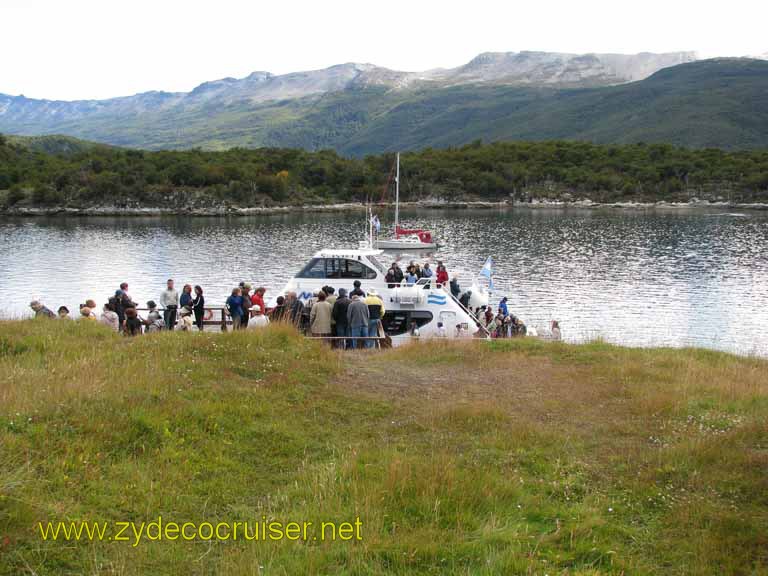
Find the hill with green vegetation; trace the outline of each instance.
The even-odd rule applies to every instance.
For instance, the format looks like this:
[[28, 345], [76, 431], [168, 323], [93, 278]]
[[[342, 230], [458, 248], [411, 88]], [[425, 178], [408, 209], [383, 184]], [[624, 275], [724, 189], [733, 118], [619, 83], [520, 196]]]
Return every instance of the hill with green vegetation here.
[[[27, 209], [158, 208], [179, 211], [198, 209], [221, 209], [392, 200], [385, 183], [391, 183], [394, 153], [359, 158], [345, 158], [332, 151], [310, 152], [298, 149], [233, 149], [221, 152], [191, 151], [165, 151], [151, 152], [64, 141], [67, 153], [48, 154], [29, 144], [19, 145], [0, 136], [0, 206], [13, 212]], [[660, 144], [602, 145], [574, 142], [519, 142], [482, 145], [479, 141], [459, 148], [431, 149], [403, 154], [401, 198], [406, 201], [454, 202], [473, 201], [529, 202], [535, 199], [565, 200], [588, 199], [596, 202], [639, 201], [648, 202], [663, 201], [686, 202], [693, 198], [739, 203], [768, 202], [768, 151], [726, 152], [714, 149], [697, 150]]]
[[[768, 362], [695, 349], [628, 349], [599, 343], [572, 345], [529, 339], [461, 343], [433, 342], [373, 353], [335, 352], [280, 325], [263, 331], [220, 334], [161, 333], [124, 339], [98, 324], [39, 320], [0, 324], [0, 574], [150, 573], [155, 574], [615, 574], [689, 576], [768, 573], [768, 456]], [[243, 539], [219, 541], [150, 538], [157, 532], [116, 536], [121, 522], [152, 522], [177, 523], [211, 524], [260, 521], [361, 522], [360, 539], [299, 541]], [[42, 538], [39, 522], [108, 522], [105, 541]]]
[[34, 152], [40, 152], [46, 154], [68, 156], [90, 152], [90, 151], [109, 148], [109, 146], [103, 144], [81, 140], [73, 137], [61, 135], [27, 136], [6, 135], [4, 136], [0, 135], [8, 145]]
[[[235, 147], [292, 147], [310, 150], [333, 149], [345, 155], [360, 156], [390, 151], [466, 145], [477, 139], [488, 141], [569, 139], [602, 143], [666, 143], [697, 148], [752, 149], [768, 147], [768, 61], [745, 59], [720, 59], [689, 62], [664, 68], [659, 63], [649, 78], [635, 72], [628, 77], [644, 79], [626, 84], [596, 58], [552, 60], [553, 54], [532, 69], [527, 61], [543, 56], [528, 52], [521, 73], [519, 57], [484, 55], [444, 78], [416, 79], [367, 65], [344, 65], [321, 71], [277, 77], [258, 72], [242, 80], [228, 79], [203, 84], [189, 94], [149, 93], [103, 101], [61, 102], [0, 96], [0, 131], [22, 134], [59, 133], [116, 145], [154, 150], [198, 147], [215, 151]], [[538, 77], [554, 68], [559, 75]]]

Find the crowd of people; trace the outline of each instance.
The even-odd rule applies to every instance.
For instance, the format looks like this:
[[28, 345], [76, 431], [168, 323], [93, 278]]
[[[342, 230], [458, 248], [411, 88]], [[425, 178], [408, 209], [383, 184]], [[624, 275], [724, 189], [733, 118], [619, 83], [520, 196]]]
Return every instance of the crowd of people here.
[[[203, 288], [198, 285], [185, 284], [180, 292], [176, 289], [174, 279], [169, 279], [160, 295], [159, 304], [153, 300], [146, 301], [145, 315], [139, 313], [139, 306], [130, 295], [128, 291], [128, 283], [123, 282], [111, 297], [102, 305], [101, 311], [97, 315], [97, 303], [90, 298], [80, 305], [78, 314], [74, 314], [65, 306], [60, 306], [55, 313], [36, 299], [29, 304], [36, 316], [55, 319], [99, 322], [118, 332], [131, 336], [165, 330], [172, 331], [178, 327], [181, 331], [203, 330], [205, 322], [212, 319], [212, 312], [210, 308], [206, 308]], [[228, 298], [225, 312], [231, 317], [234, 329], [262, 326], [268, 323], [267, 311], [264, 301], [265, 288], [258, 288], [251, 294], [251, 286], [243, 282], [237, 289], [238, 299]]]
[[360, 280], [355, 280], [351, 292], [342, 287], [337, 290], [331, 286], [326, 286], [314, 293], [310, 299], [304, 303], [294, 291], [277, 298], [276, 305], [270, 312], [273, 320], [293, 323], [301, 331], [316, 337], [330, 340], [335, 348], [371, 348], [375, 346], [380, 334], [381, 321], [386, 311], [384, 302], [374, 287], [363, 291]]
[[[254, 288], [244, 281], [232, 290], [225, 303], [224, 312], [231, 319], [232, 329], [237, 330], [262, 327], [274, 321], [291, 323], [304, 333], [331, 341], [335, 348], [373, 348], [383, 334], [382, 321], [386, 312], [384, 301], [374, 288], [363, 290], [360, 280], [354, 280], [352, 291], [327, 285], [307, 299], [301, 299], [294, 291], [278, 296], [275, 307], [268, 309], [264, 297], [267, 290], [263, 287]], [[98, 315], [95, 300], [89, 299], [80, 305], [78, 313], [74, 314], [65, 306], [60, 306], [55, 313], [36, 299], [29, 304], [37, 316], [70, 320], [99, 322], [118, 332], [130, 336], [179, 328], [183, 331], [203, 330], [206, 322], [212, 320], [212, 309], [206, 308], [203, 288], [198, 285], [185, 284], [179, 293], [173, 279], [168, 279], [157, 303], [152, 300], [146, 302], [145, 314], [140, 314], [138, 305], [128, 293], [128, 283], [123, 283], [103, 305]], [[495, 314], [490, 306], [470, 310], [471, 293], [462, 291], [456, 276], [449, 280], [448, 272], [442, 262], [437, 262], [434, 272], [428, 263], [420, 265], [412, 260], [404, 272], [395, 261], [387, 271], [385, 280], [390, 287], [415, 284], [422, 278], [435, 278], [436, 283], [447, 288], [467, 310], [473, 313], [492, 338], [510, 338], [527, 335], [527, 327], [522, 320], [509, 311], [507, 297], [502, 297]], [[560, 328], [557, 321], [551, 321], [551, 337], [560, 341]], [[438, 322], [436, 336], [447, 336], [445, 327]], [[412, 336], [419, 336], [418, 326], [414, 324], [409, 330]], [[458, 324], [456, 337], [461, 337], [462, 326]]]
[[[242, 282], [232, 290], [225, 303], [224, 309], [226, 316], [230, 318], [233, 330], [239, 330], [262, 327], [274, 321], [294, 323], [299, 329], [316, 337], [329, 338], [338, 337], [333, 346], [342, 348], [373, 347], [375, 341], [366, 339], [378, 336], [380, 322], [385, 312], [384, 302], [373, 287], [365, 293], [358, 279], [349, 295], [342, 287], [337, 293], [333, 287], [327, 286], [313, 295], [310, 300], [303, 302], [294, 291], [278, 297], [273, 308], [267, 309], [264, 297], [266, 289], [260, 286], [254, 290], [250, 284]], [[95, 300], [87, 299], [79, 308], [79, 312], [74, 316], [66, 306], [60, 306], [55, 313], [36, 299], [29, 304], [36, 316], [55, 319], [99, 322], [118, 332], [130, 336], [179, 328], [184, 331], [203, 330], [206, 322], [212, 319], [212, 312], [206, 305], [202, 286], [186, 284], [179, 293], [173, 280], [169, 279], [159, 298], [159, 304], [153, 300], [146, 302], [145, 314], [139, 314], [139, 306], [128, 292], [129, 284], [123, 283], [103, 305], [99, 315]]]
[[[441, 286], [449, 283], [449, 278], [447, 270], [442, 261], [438, 261], [435, 270], [433, 271], [428, 261], [422, 266], [415, 261], [411, 261], [404, 272], [398, 262], [394, 261], [387, 271], [385, 280], [390, 288], [401, 285], [404, 281], [406, 285], [414, 285], [422, 278], [435, 278], [435, 282]], [[458, 285], [458, 278], [454, 276], [454, 280]]]

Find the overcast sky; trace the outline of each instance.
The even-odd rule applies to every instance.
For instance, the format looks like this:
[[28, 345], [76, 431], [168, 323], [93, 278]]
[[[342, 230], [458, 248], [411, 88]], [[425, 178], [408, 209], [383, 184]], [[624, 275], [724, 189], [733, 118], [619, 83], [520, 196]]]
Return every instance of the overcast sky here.
[[571, 52], [613, 52], [624, 53], [693, 50], [705, 56], [762, 54], [768, 51], [768, 1], [635, 0], [630, 2], [589, 0], [496, 0], [451, 1], [289, 0], [208, 0], [134, 0], [121, 2], [109, 0], [9, 0], [0, 6], [0, 93], [59, 99], [104, 98], [151, 90], [188, 91], [201, 82], [229, 76], [242, 77], [257, 69], [280, 73], [322, 68], [342, 62], [368, 62], [403, 71], [462, 65], [480, 52], [533, 50]]

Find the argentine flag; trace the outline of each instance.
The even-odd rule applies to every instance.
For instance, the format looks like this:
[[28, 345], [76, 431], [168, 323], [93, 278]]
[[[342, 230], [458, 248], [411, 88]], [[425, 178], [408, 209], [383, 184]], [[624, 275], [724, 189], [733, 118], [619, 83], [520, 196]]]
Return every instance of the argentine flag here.
[[480, 272], [480, 275], [486, 277], [490, 279], [493, 273], [493, 267], [492, 258], [489, 256], [487, 259]]
[[371, 218], [371, 222], [377, 233], [380, 231], [381, 226], [380, 221], [377, 215], [373, 215]]

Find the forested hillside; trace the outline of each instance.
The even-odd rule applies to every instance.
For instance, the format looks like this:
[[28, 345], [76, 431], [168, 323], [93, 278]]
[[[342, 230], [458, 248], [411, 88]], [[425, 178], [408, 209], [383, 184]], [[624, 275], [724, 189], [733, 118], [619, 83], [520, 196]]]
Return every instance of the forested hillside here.
[[[219, 152], [194, 150], [152, 152], [73, 143], [68, 138], [58, 147], [55, 138], [48, 138], [44, 148], [61, 151], [53, 155], [23, 141], [0, 138], [0, 202], [8, 209], [28, 206], [77, 207], [97, 206], [186, 208], [228, 206], [266, 206], [384, 199], [395, 154], [370, 155], [363, 159], [345, 158], [332, 151], [310, 152], [298, 149], [235, 149]], [[686, 201], [694, 197], [742, 202], [768, 201], [768, 151], [728, 152], [714, 149], [696, 150], [659, 144], [605, 145], [561, 141], [496, 143], [483, 145], [479, 141], [465, 146], [406, 153], [402, 156], [404, 200], [502, 200], [524, 202], [536, 198], [587, 198], [597, 201]]]

